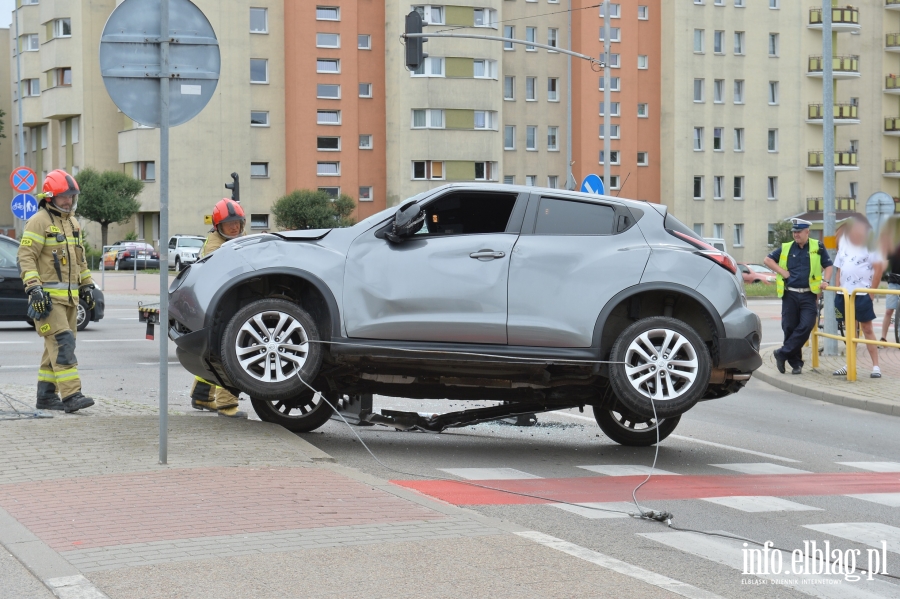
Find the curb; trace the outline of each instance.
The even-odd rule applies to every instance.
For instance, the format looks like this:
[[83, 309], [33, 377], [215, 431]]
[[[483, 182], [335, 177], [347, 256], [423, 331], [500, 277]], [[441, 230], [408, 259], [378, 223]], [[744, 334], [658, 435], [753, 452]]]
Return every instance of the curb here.
[[842, 393], [815, 389], [792, 382], [793, 375], [784, 375], [764, 365], [753, 373], [753, 377], [780, 389], [804, 397], [825, 402], [887, 415], [900, 416], [900, 404], [880, 399], [859, 397]]

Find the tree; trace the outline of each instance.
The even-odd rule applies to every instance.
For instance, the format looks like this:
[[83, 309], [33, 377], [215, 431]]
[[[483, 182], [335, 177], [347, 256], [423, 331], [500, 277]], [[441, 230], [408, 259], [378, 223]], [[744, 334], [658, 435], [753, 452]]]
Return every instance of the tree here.
[[104, 247], [108, 244], [108, 228], [110, 224], [126, 222], [140, 210], [141, 203], [135, 198], [143, 191], [144, 183], [118, 171], [109, 171], [99, 172], [91, 168], [86, 168], [81, 171], [75, 177], [80, 189], [76, 214], [101, 225], [101, 242]]
[[773, 237], [772, 246], [779, 247], [784, 243], [793, 241], [792, 228], [792, 223], [787, 220], [781, 220], [774, 224], [773, 231]]
[[273, 205], [272, 210], [276, 224], [279, 228], [287, 230], [350, 227], [355, 221], [348, 216], [356, 209], [356, 204], [353, 199], [346, 195], [341, 195], [337, 198], [333, 198], [323, 191], [301, 189], [279, 198]]

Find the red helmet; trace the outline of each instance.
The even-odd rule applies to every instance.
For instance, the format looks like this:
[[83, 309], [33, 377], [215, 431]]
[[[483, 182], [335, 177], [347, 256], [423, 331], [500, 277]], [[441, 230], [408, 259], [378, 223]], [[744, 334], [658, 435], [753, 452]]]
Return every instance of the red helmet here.
[[228, 198], [224, 198], [215, 205], [212, 216], [213, 224], [220, 235], [229, 239], [235, 236], [227, 236], [220, 230], [219, 226], [224, 223], [237, 221], [241, 223], [241, 232], [243, 232], [244, 225], [246, 221], [243, 209], [239, 203]]
[[[50, 172], [44, 180], [42, 190], [44, 198], [41, 203], [50, 198], [51, 204], [54, 197], [77, 196], [80, 192], [79, 186], [73, 177], [61, 169], [57, 169]], [[54, 207], [65, 212], [72, 212], [76, 209], [74, 202], [72, 208], [67, 211], [63, 210], [54, 204]]]

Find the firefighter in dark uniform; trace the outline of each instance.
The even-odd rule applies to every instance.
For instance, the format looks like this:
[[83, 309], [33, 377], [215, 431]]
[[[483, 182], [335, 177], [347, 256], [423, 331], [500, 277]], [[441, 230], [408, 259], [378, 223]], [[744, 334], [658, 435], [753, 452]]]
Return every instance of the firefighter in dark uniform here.
[[815, 239], [809, 239], [810, 222], [797, 218], [791, 218], [793, 241], [785, 243], [767, 256], [763, 263], [777, 273], [777, 292], [782, 301], [782, 327], [784, 335], [783, 346], [774, 352], [777, 368], [781, 373], [785, 373], [785, 361], [792, 367], [792, 374], [801, 374], [803, 365], [802, 350], [817, 322], [818, 312], [818, 300], [823, 280], [830, 280], [832, 262], [825, 247]]

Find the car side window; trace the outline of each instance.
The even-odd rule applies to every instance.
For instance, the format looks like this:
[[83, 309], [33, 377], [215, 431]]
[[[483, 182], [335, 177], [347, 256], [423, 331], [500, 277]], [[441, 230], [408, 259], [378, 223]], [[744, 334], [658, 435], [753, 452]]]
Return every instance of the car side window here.
[[171, 249], [175, 249], [177, 246], [178, 241], [177, 238], [173, 238], [169, 243], [169, 248]]
[[429, 203], [424, 207], [425, 217], [424, 225], [413, 237], [432, 237], [454, 235], [497, 233], [505, 232], [517, 198], [516, 194], [481, 192], [459, 192], [449, 194]]
[[[12, 244], [2, 243], [0, 246], [0, 267], [5, 268], [16, 268], [16, 260], [17, 247]], [[15, 252], [13, 248], [16, 248]]]
[[613, 235], [616, 217], [615, 210], [609, 206], [587, 202], [583, 202], [542, 197], [540, 201], [534, 233], [536, 235]]

